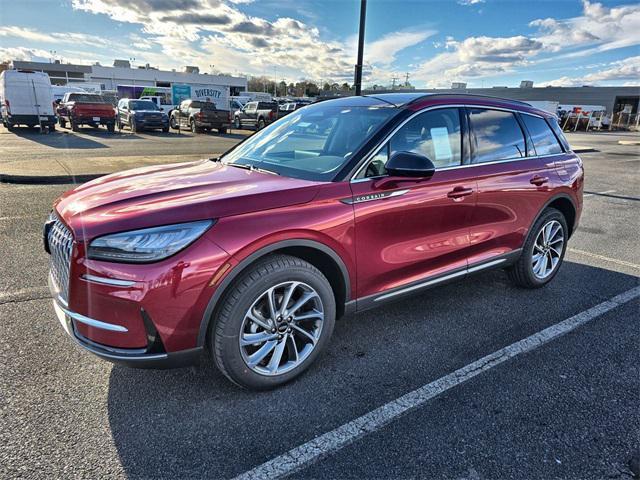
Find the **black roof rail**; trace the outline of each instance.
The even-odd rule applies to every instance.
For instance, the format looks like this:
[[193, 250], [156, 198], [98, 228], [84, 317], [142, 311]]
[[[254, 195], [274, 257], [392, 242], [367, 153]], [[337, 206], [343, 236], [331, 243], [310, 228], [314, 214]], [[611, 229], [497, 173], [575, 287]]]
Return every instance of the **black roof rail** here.
[[486, 98], [496, 100], [502, 100], [506, 102], [516, 103], [525, 106], [532, 107], [532, 105], [526, 102], [518, 100], [495, 96], [478, 94], [470, 93], [446, 93], [426, 93], [422, 96], [416, 98], [407, 103], [410, 104], [429, 98], [436, 96], [449, 96], [471, 97]]

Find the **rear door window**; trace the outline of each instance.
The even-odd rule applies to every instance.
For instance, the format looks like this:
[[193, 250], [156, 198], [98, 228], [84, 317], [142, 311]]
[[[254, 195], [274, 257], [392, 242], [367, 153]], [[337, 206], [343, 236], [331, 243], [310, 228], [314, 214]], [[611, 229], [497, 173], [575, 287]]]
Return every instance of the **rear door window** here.
[[521, 114], [521, 117], [528, 131], [534, 146], [536, 155], [552, 155], [562, 153], [562, 149], [555, 135], [546, 121], [542, 118], [525, 114]]
[[469, 108], [468, 112], [472, 134], [475, 139], [475, 154], [472, 163], [481, 163], [512, 159], [524, 158], [526, 154], [526, 147], [524, 134], [514, 114], [510, 112], [479, 108]]

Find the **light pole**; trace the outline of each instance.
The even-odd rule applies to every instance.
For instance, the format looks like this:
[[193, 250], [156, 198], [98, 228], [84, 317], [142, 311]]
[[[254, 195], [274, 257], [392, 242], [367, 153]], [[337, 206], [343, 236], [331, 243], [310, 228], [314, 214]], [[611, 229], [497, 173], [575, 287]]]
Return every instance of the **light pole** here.
[[366, 13], [366, 0], [361, 0], [360, 17], [357, 62], [355, 66], [354, 84], [355, 90], [355, 95], [357, 96], [361, 95], [362, 83], [363, 57]]

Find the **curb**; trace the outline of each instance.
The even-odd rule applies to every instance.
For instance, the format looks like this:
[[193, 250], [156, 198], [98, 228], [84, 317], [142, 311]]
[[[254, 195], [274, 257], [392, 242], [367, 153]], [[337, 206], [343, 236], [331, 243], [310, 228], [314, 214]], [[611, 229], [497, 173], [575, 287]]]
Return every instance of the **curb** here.
[[9, 175], [0, 173], [0, 183], [11, 184], [25, 184], [50, 185], [76, 183], [84, 183], [108, 174], [107, 173], [95, 174], [68, 175], [54, 176], [22, 175]]

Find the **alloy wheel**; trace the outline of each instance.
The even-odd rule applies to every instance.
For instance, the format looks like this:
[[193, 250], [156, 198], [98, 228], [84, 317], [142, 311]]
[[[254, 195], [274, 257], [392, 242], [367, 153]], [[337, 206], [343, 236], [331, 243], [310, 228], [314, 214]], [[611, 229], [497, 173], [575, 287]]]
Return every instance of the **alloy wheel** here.
[[565, 241], [563, 227], [557, 220], [551, 220], [542, 227], [537, 237], [533, 247], [532, 266], [534, 275], [539, 279], [544, 279], [551, 275], [559, 265], [562, 255]]
[[303, 282], [289, 281], [274, 286], [259, 295], [246, 313], [240, 330], [239, 345], [243, 360], [251, 370], [261, 375], [276, 376], [290, 371], [304, 362], [315, 348], [321, 336], [324, 320], [324, 310], [320, 296], [313, 288]]

